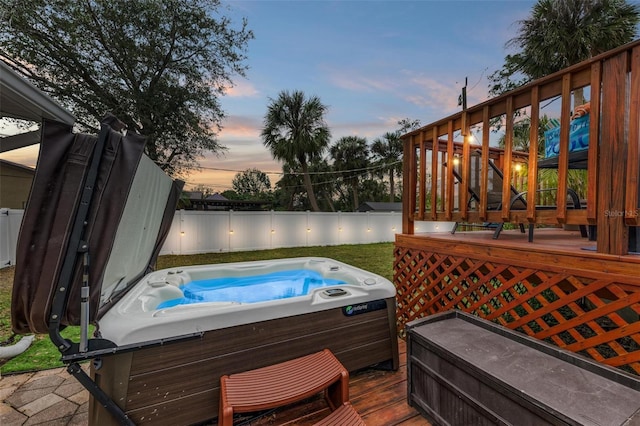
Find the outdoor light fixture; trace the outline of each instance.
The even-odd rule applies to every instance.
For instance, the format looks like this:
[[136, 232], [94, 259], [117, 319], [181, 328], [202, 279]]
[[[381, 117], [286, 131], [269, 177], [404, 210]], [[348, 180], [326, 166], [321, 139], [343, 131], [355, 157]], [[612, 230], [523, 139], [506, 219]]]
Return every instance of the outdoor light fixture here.
[[457, 166], [460, 162], [460, 160], [458, 156], [454, 156], [453, 160], [452, 161], [454, 166]]
[[480, 142], [476, 135], [472, 132], [466, 137], [466, 139], [468, 143], [476, 145], [480, 143]]
[[181, 231], [180, 234], [183, 238], [185, 236], [185, 232], [183, 231]]
[[306, 231], [309, 233], [311, 232], [311, 229], [309, 228], [308, 227]]
[[275, 229], [271, 229], [271, 234], [275, 234]]
[[235, 231], [231, 230], [230, 229], [229, 234], [233, 235], [235, 233], [233, 232]]

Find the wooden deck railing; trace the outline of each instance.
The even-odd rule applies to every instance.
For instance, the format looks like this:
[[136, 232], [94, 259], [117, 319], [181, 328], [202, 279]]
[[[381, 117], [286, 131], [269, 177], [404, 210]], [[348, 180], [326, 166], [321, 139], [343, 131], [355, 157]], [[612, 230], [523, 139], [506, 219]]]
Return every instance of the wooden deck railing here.
[[[425, 220], [469, 222], [500, 222], [545, 224], [549, 225], [570, 224], [594, 225], [597, 230], [597, 252], [620, 255], [628, 253], [629, 226], [639, 226], [638, 201], [640, 110], [640, 39], [485, 102], [403, 135], [404, 155], [403, 234], [413, 234], [415, 221]], [[573, 92], [580, 89], [590, 94], [589, 142], [585, 209], [568, 209], [569, 131], [572, 110], [578, 105]], [[553, 99], [560, 99], [559, 117], [560, 127], [560, 147], [557, 166], [558, 179], [555, 209], [537, 210], [538, 162], [539, 126], [543, 110]], [[518, 163], [527, 163], [527, 210], [510, 209], [511, 187], [513, 183], [514, 167]], [[501, 209], [489, 210], [489, 159], [500, 167], [503, 173]], [[530, 118], [529, 153], [519, 153], [514, 148], [514, 126], [524, 111]], [[479, 172], [480, 202], [470, 204], [467, 188], [471, 179], [471, 150], [481, 152]], [[504, 130], [504, 149], [495, 148], [491, 128], [496, 120], [502, 123]], [[453, 168], [445, 165], [456, 158], [460, 159], [461, 183], [455, 178]], [[470, 137], [478, 142], [476, 147]]]

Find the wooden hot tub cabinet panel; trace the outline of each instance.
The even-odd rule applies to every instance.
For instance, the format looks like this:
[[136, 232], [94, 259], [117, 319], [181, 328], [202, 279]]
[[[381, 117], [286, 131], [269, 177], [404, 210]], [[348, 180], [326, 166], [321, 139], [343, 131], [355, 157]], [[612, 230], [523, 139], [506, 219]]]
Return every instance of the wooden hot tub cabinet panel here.
[[[327, 348], [331, 350], [345, 367], [351, 371], [378, 364], [396, 370], [399, 364], [395, 318], [395, 299], [386, 299], [387, 308], [346, 317], [339, 308], [205, 332], [202, 337], [164, 345], [145, 348], [136, 351], [103, 357], [101, 369], [91, 371], [97, 382], [125, 411], [135, 424], [190, 424], [210, 420], [218, 415], [219, 376], [262, 367]], [[90, 409], [90, 424], [96, 425], [115, 424], [110, 415], [92, 399]]]

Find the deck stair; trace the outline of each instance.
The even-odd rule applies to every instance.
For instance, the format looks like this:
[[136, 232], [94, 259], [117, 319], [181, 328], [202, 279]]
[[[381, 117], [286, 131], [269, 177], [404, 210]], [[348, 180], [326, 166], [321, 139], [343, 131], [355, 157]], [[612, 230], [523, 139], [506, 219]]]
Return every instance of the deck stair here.
[[271, 409], [297, 402], [323, 391], [332, 413], [317, 424], [327, 426], [343, 424], [364, 425], [361, 418], [349, 402], [349, 373], [329, 349], [269, 366], [234, 374], [222, 376], [220, 380], [220, 407], [218, 422], [219, 426], [233, 426], [233, 414], [252, 412]]

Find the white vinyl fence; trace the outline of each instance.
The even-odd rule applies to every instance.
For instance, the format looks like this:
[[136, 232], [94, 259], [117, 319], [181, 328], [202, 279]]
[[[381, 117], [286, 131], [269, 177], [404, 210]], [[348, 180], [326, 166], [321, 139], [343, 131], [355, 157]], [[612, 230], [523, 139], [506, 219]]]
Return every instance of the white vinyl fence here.
[[162, 249], [161, 254], [190, 254], [208, 252], [223, 252], [307, 246], [319, 246], [345, 244], [356, 244], [393, 241], [395, 233], [401, 230], [401, 213], [327, 213], [267, 211], [269, 212], [242, 211], [207, 212], [182, 210], [176, 213], [170, 233]]
[[[402, 224], [402, 212], [332, 212], [230, 211], [191, 211], [181, 210], [176, 211], [168, 237], [160, 252], [161, 255], [172, 254], [192, 254], [218, 252], [245, 251], [290, 247], [323, 246], [346, 244], [362, 244], [382, 242], [393, 242], [397, 233], [401, 232]], [[15, 264], [15, 251], [23, 210], [0, 209], [0, 268]], [[421, 222], [416, 225], [416, 232], [449, 232], [453, 223], [440, 222]]]

